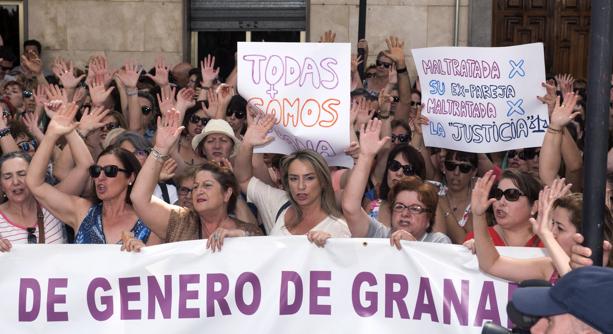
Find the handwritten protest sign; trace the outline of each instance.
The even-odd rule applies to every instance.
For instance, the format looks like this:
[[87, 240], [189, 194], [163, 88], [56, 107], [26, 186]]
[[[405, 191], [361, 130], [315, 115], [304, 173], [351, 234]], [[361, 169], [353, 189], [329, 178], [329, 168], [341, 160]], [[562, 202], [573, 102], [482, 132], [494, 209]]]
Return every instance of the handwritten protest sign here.
[[[14, 334], [29, 333], [61, 334], [78, 333], [96, 334], [147, 333], [198, 333], [204, 331], [214, 333], [293, 333], [297, 334], [328, 333], [480, 333], [484, 322], [489, 321], [509, 327], [505, 306], [516, 285], [481, 273], [475, 256], [463, 246], [404, 241], [402, 252], [390, 246], [388, 239], [329, 239], [324, 248], [318, 248], [303, 237], [250, 237], [225, 239], [223, 251], [214, 253], [205, 248], [205, 241], [199, 240], [147, 247], [139, 253], [120, 252], [120, 245], [15, 245], [10, 253], [0, 253], [0, 297], [0, 332]], [[543, 249], [504, 247], [498, 249], [502, 254], [517, 257], [544, 256]]]
[[256, 149], [256, 153], [278, 153], [287, 154], [300, 149], [309, 148], [319, 153], [332, 165], [352, 167], [352, 159], [344, 154], [344, 149], [349, 146], [350, 98], [350, 44], [346, 43], [238, 43], [237, 63], [238, 69], [238, 93], [249, 102], [250, 106], [266, 114], [274, 114], [277, 122], [271, 134], [276, 139], [268, 144]]
[[546, 106], [536, 99], [536, 95], [544, 95], [545, 91], [541, 84], [545, 79], [543, 44], [539, 43], [509, 47], [491, 48], [444, 47], [417, 49], [412, 50], [422, 89], [422, 114], [430, 119], [430, 124], [424, 127], [424, 138], [426, 146], [439, 147], [478, 153], [484, 153], [529, 147], [537, 147], [541, 146], [549, 120]]

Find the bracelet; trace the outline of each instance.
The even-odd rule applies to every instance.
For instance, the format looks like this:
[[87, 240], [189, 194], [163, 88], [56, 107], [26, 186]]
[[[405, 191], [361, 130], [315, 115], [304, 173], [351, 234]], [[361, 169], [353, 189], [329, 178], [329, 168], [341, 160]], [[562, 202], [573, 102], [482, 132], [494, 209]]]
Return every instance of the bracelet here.
[[384, 120], [386, 120], [390, 118], [391, 114], [388, 114], [384, 116], [385, 115], [379, 114], [378, 117], [379, 115], [379, 119]]
[[138, 95], [138, 89], [134, 88], [133, 90], [129, 89], [126, 89], [126, 92], [127, 96], [134, 96]]
[[152, 148], [150, 153], [156, 161], [162, 162], [162, 163], [169, 159], [170, 157], [169, 155], [163, 154], [154, 148]]
[[562, 129], [557, 129], [550, 127], [548, 127], [547, 130], [547, 132], [554, 134], [558, 134], [562, 133]]
[[397, 68], [396, 70], [397, 74], [407, 73], [408, 72], [407, 67], [403, 67], [405, 68], [399, 69]]
[[2, 138], [9, 134], [10, 133], [10, 129], [9, 127], [5, 127], [5, 128], [0, 129], [0, 138]]

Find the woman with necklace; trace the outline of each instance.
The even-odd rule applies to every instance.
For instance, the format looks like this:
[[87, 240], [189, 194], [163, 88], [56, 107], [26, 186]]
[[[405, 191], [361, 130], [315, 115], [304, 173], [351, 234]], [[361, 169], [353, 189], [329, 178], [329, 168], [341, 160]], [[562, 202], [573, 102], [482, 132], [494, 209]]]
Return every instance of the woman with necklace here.
[[436, 221], [433, 230], [447, 234], [455, 244], [459, 244], [463, 243], [467, 233], [472, 231], [472, 221], [470, 213], [470, 197], [472, 186], [472, 180], [476, 176], [478, 163], [478, 158], [477, 154], [450, 150], [447, 151], [443, 164], [443, 173], [445, 178], [447, 191], [445, 195], [440, 199], [437, 209]]
[[[253, 224], [245, 223], [229, 215], [234, 211], [239, 191], [236, 179], [230, 170], [214, 162], [206, 162], [195, 171], [192, 192], [192, 198], [193, 208], [186, 208], [166, 203], [152, 196], [163, 164], [169, 158], [168, 154], [177, 141], [183, 128], [179, 126], [179, 113], [172, 109], [164, 115], [163, 120], [158, 118], [158, 124], [155, 145], [145, 162], [142, 170], [135, 182], [131, 197], [136, 213], [145, 220], [154, 233], [160, 237], [163, 242], [173, 242], [186, 240], [209, 239], [208, 245], [214, 250], [221, 249], [224, 237], [236, 237], [256, 235], [261, 235], [261, 231]], [[129, 246], [127, 250], [135, 250]]]

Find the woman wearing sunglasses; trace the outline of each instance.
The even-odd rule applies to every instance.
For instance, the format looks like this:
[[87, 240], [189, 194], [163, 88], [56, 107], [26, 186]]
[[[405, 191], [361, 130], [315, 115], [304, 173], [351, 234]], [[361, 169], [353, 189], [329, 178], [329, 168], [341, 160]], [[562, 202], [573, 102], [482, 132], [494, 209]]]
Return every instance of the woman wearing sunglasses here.
[[75, 243], [90, 244], [117, 243], [121, 241], [121, 234], [125, 231], [132, 231], [136, 237], [144, 242], [157, 243], [157, 239], [138, 216], [132, 207], [129, 196], [134, 180], [140, 169], [140, 164], [133, 154], [121, 148], [110, 146], [101, 152], [95, 165], [89, 166], [89, 173], [93, 180], [95, 192], [95, 201], [67, 194], [52, 187], [43, 181], [44, 173], [54, 145], [60, 137], [73, 135], [77, 126], [73, 121], [77, 108], [73, 104], [69, 104], [54, 115], [46, 134], [31, 164], [26, 181], [35, 197], [59, 219], [76, 230]]
[[[493, 241], [488, 235], [486, 214], [487, 208], [497, 200], [489, 197], [494, 183], [495, 175], [490, 171], [476, 182], [472, 195], [471, 204], [474, 222], [475, 240], [475, 247], [480, 269], [489, 274], [511, 281], [517, 282], [532, 279], [547, 280], [555, 284], [558, 278], [568, 273], [571, 269], [569, 262], [572, 248], [575, 244], [573, 236], [582, 230], [582, 211], [583, 207], [582, 194], [578, 193], [568, 194], [571, 185], [565, 185], [564, 179], [556, 179], [552, 184], [540, 192], [538, 202], [538, 219], [530, 218], [533, 232], [542, 240], [548, 252], [548, 256], [528, 259], [519, 259], [501, 256], [496, 249]], [[611, 225], [611, 217], [607, 210], [605, 225], [610, 231]]]
[[234, 132], [235, 137], [240, 140], [245, 130], [246, 125], [246, 121], [247, 103], [240, 95], [234, 95], [231, 99], [226, 112], [225, 119], [230, 125]]
[[275, 123], [274, 115], [269, 114], [261, 116], [248, 127], [235, 162], [235, 174], [243, 191], [247, 194], [248, 201], [255, 204], [269, 235], [281, 236], [296, 235], [306, 235], [313, 242], [322, 247], [327, 237], [350, 237], [349, 229], [337, 205], [333, 189], [329, 168], [322, 156], [311, 150], [303, 150], [297, 151], [285, 157], [281, 163], [281, 181], [285, 190], [276, 188], [265, 183], [253, 175], [252, 159], [254, 147], [268, 143], [272, 139], [267, 135]]
[[[152, 195], [163, 164], [169, 157], [169, 152], [178, 140], [182, 129], [179, 125], [179, 113], [171, 110], [166, 113], [163, 119], [158, 119], [156, 138], [156, 144], [146, 159], [142, 169], [137, 178], [131, 196], [136, 211], [148, 224], [156, 235], [160, 236], [163, 242], [173, 242], [187, 240], [208, 239], [207, 247], [220, 251], [225, 237], [239, 237], [263, 234], [256, 225], [243, 222], [229, 215], [235, 210], [239, 191], [237, 181], [230, 169], [226, 168], [215, 162], [207, 162], [196, 168], [190, 190], [191, 194], [192, 207], [190, 208], [165, 203]], [[130, 251], [139, 249], [143, 244], [130, 241], [125, 249]]]
[[[534, 177], [531, 173], [522, 172], [514, 169], [507, 169], [502, 174], [497, 186], [493, 188], [490, 195], [492, 203], [493, 218], [496, 225], [487, 228], [492, 241], [495, 246], [536, 247], [543, 247], [543, 243], [539, 240], [538, 236], [534, 234], [529, 220], [537, 211], [538, 199], [539, 193], [542, 188], [540, 181]], [[473, 249], [474, 245], [474, 232], [469, 232], [466, 236], [465, 245], [469, 248]], [[475, 217], [473, 211], [473, 230], [475, 227]]]
[[204, 110], [198, 104], [186, 111], [183, 121], [183, 125], [184, 129], [182, 133], [177, 146], [178, 152], [184, 162], [188, 166], [195, 166], [204, 163], [206, 159], [198, 155], [191, 145], [194, 137], [200, 134], [210, 119], [207, 116]]
[[450, 236], [454, 243], [459, 244], [463, 243], [468, 232], [472, 231], [472, 222], [470, 212], [470, 198], [472, 187], [472, 180], [477, 175], [478, 158], [478, 154], [459, 151], [447, 150], [443, 164], [443, 172], [447, 191], [444, 195], [440, 197], [436, 219], [435, 230], [446, 234]]
[[[351, 173], [343, 193], [342, 208], [353, 237], [363, 237], [390, 238], [390, 243], [400, 249], [400, 240], [407, 240], [446, 243], [452, 242], [444, 233], [432, 232], [438, 200], [437, 188], [429, 183], [423, 181], [413, 173], [404, 173], [411, 165], [399, 166], [398, 170], [403, 170], [402, 176], [398, 175], [387, 194], [388, 205], [381, 206], [379, 216], [384, 209], [390, 218], [390, 226], [368, 215], [361, 205], [363, 190], [366, 185], [374, 159], [379, 150], [388, 142], [389, 136], [379, 140], [381, 129], [381, 122], [376, 119], [368, 122], [360, 131], [360, 151], [358, 160]], [[392, 164], [396, 165], [399, 161], [393, 160]]]

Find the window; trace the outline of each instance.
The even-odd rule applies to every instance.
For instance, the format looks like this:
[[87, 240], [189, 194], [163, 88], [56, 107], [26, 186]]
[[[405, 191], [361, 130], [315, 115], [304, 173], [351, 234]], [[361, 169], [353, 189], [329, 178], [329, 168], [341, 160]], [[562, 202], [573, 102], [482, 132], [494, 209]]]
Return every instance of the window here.
[[24, 40], [24, 10], [22, 1], [0, 1], [0, 35], [2, 38], [5, 46], [12, 50], [15, 56], [22, 54], [22, 47]]

